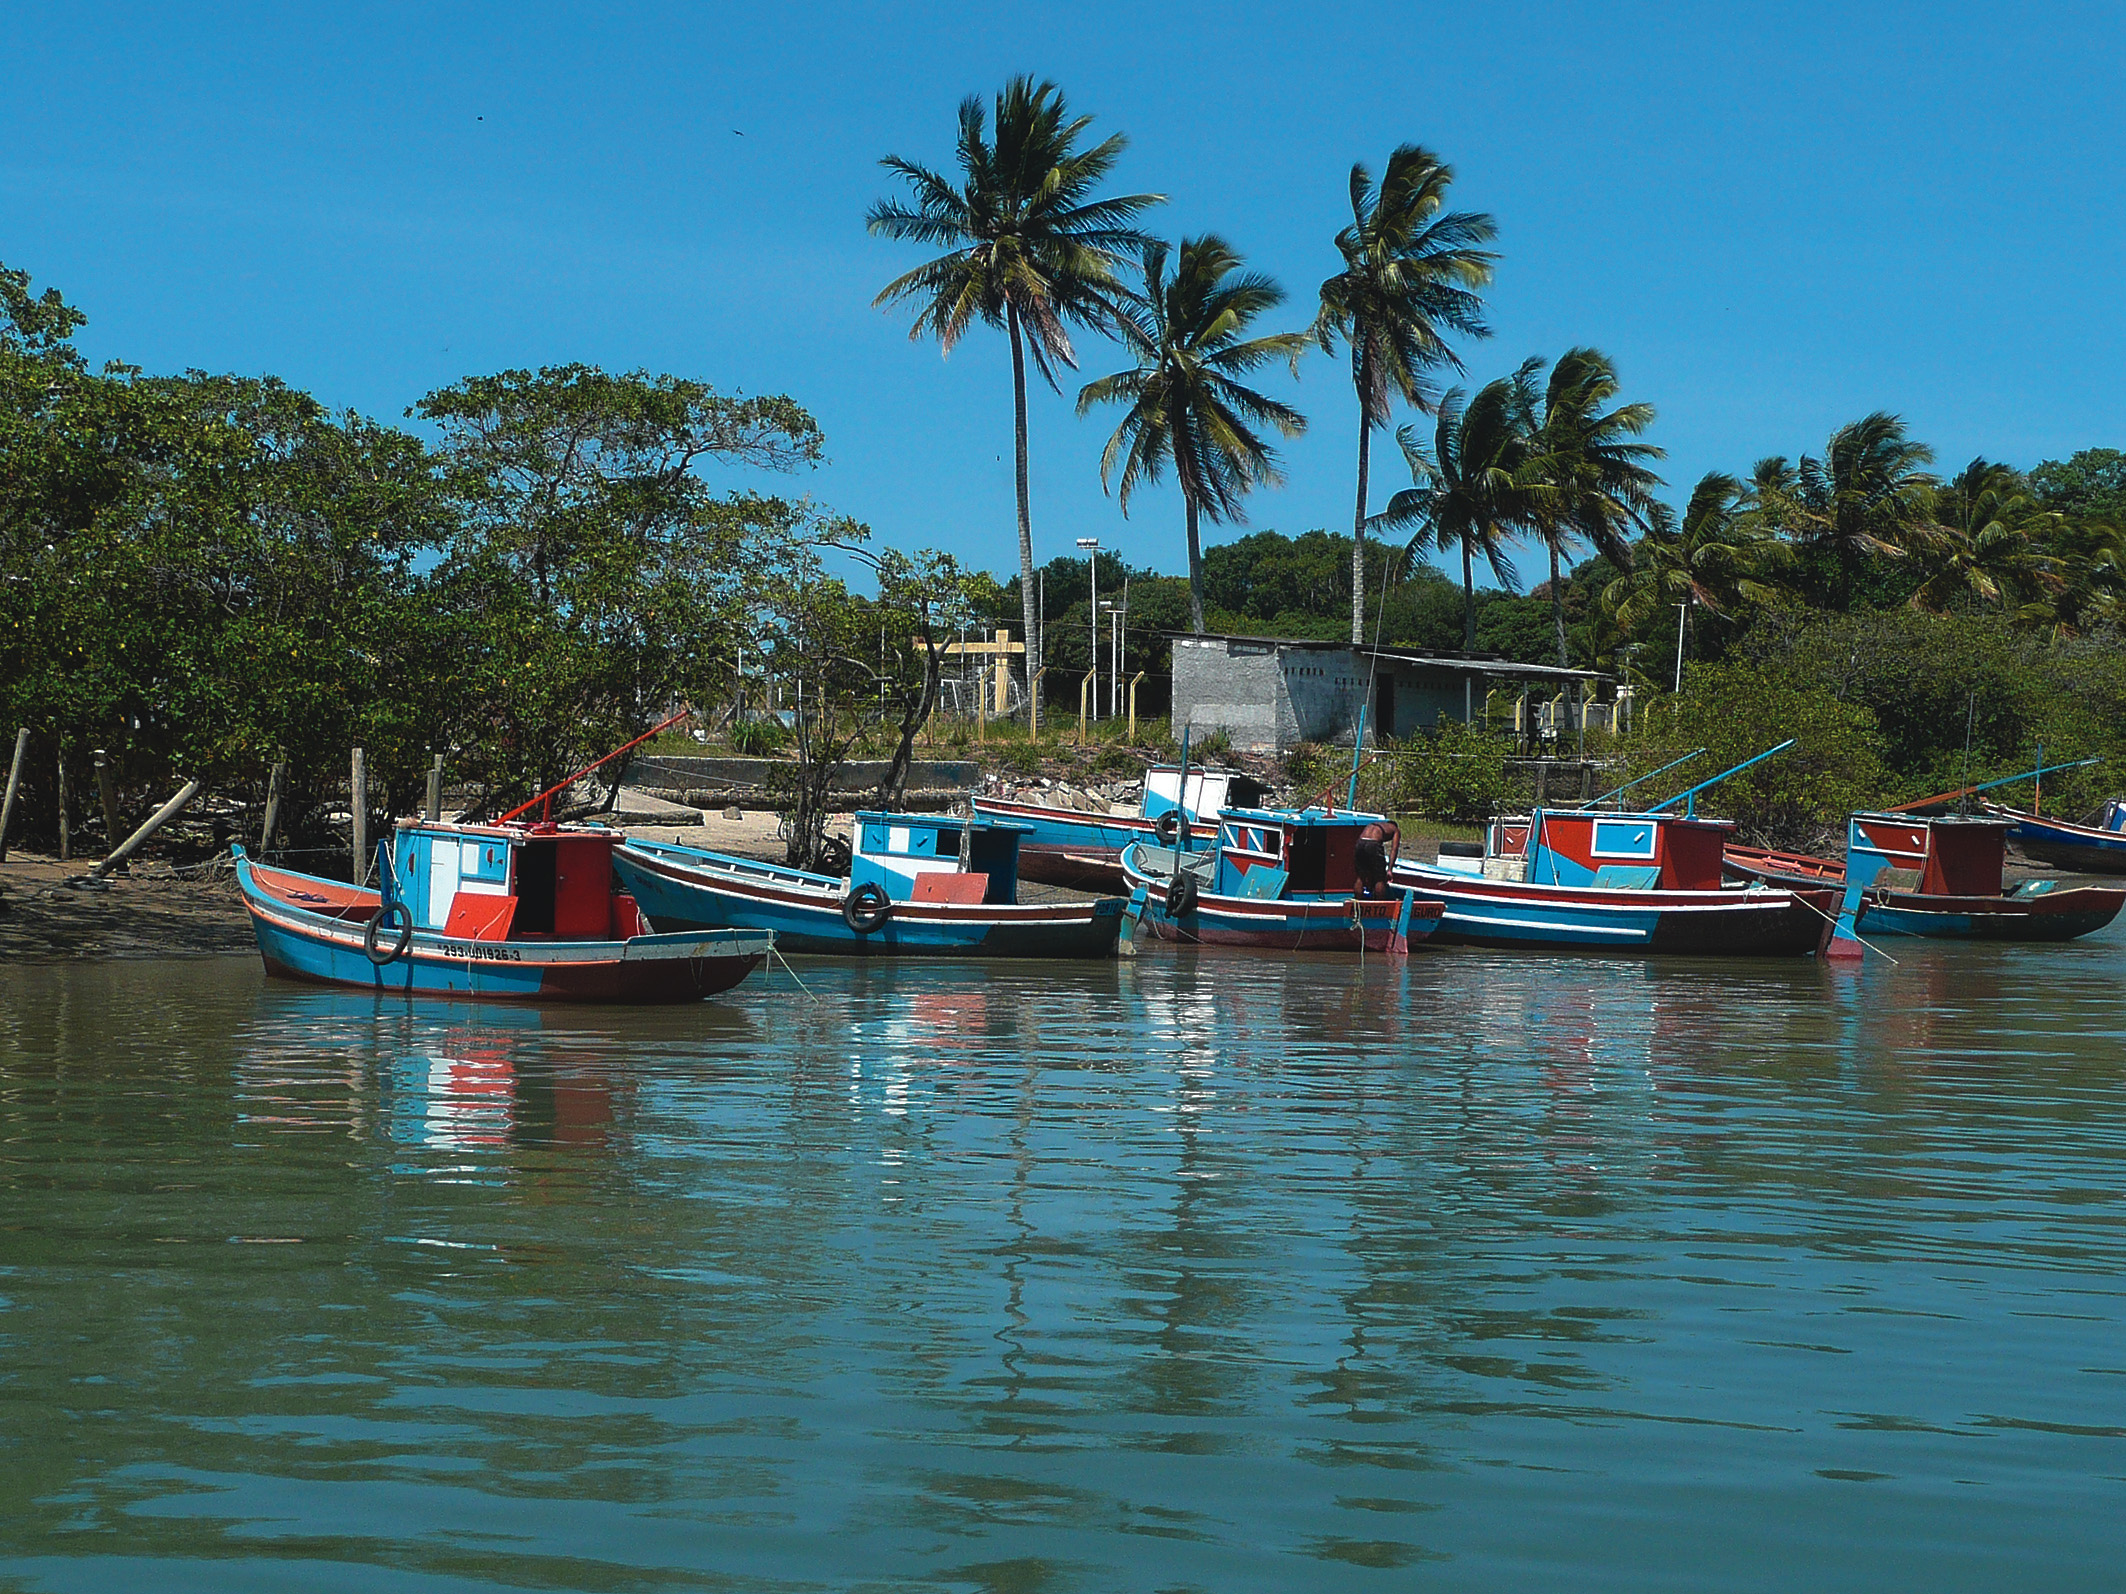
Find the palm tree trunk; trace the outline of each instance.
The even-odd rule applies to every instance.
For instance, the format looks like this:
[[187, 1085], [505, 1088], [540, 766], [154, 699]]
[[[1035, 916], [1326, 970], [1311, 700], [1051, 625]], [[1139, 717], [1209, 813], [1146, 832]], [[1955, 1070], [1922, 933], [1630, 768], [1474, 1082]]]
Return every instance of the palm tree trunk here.
[[1474, 653], [1476, 644], [1476, 619], [1474, 598], [1472, 549], [1469, 541], [1464, 537], [1461, 547], [1465, 594], [1464, 652]]
[[1016, 305], [1007, 301], [1007, 320], [1012, 355], [1015, 426], [1015, 462], [1017, 515], [1023, 620], [1028, 693], [1031, 700], [1041, 668], [1043, 638], [1039, 634], [1035, 574], [1030, 523], [1027, 402], [1023, 342]]
[[1365, 578], [1364, 538], [1368, 495], [1371, 421], [1367, 406], [1367, 383], [1370, 363], [1362, 359], [1358, 379], [1361, 415], [1353, 541], [1351, 642], [1355, 647], [1364, 644]]
[[1199, 507], [1192, 493], [1184, 492], [1192, 630], [1200, 636], [1206, 629], [1203, 599], [1203, 588], [1199, 530]]
[[1569, 667], [1569, 661], [1560, 576], [1560, 564], [1558, 546], [1552, 542], [1549, 546], [1550, 580], [1554, 627], [1559, 668]]

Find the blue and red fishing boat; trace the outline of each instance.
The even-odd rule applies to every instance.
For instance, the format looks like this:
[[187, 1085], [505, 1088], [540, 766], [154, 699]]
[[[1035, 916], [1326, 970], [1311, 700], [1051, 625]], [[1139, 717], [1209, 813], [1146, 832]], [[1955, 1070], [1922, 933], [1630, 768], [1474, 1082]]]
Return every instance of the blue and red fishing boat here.
[[631, 838], [614, 856], [620, 876], [653, 923], [663, 930], [746, 928], [772, 930], [784, 950], [866, 956], [956, 955], [979, 957], [1088, 958], [1114, 955], [1126, 902], [1121, 898], [1024, 904], [1017, 902], [1020, 847], [1027, 827], [984, 818], [867, 812], [856, 814], [850, 871], [846, 880], [678, 845]]
[[572, 825], [401, 821], [392, 844], [378, 846], [379, 890], [269, 867], [232, 848], [240, 888], [269, 975], [382, 992], [561, 1002], [664, 1003], [696, 1000], [736, 986], [768, 956], [774, 936], [750, 930], [652, 934], [630, 897], [616, 886], [612, 861], [618, 838], [600, 828]]
[[1395, 883], [1444, 900], [1445, 908], [1435, 939], [1449, 943], [1562, 950], [1733, 955], [1791, 955], [1816, 951], [1829, 933], [1838, 892], [1823, 887], [1723, 883], [1723, 855], [1733, 822], [1667, 812], [1537, 811], [1528, 817], [1494, 822], [1483, 845], [1445, 844], [1435, 865], [1405, 860], [1394, 872]]
[[1891, 935], [2000, 940], [2057, 941], [2085, 935], [2109, 925], [2126, 905], [2126, 888], [2094, 887], [2059, 889], [2050, 878], [2005, 885], [2003, 863], [2011, 822], [1997, 817], [1922, 815], [1892, 811], [1851, 815], [1845, 861], [1743, 848], [1729, 848], [1726, 865], [1730, 873], [1772, 884], [1838, 887], [1842, 912], [1852, 916], [1845, 935], [1829, 948], [1836, 955], [1852, 955], [1859, 936]]
[[2027, 858], [2064, 871], [2126, 875], [2126, 799], [2112, 798], [2079, 823], [2071, 823], [2030, 812], [1989, 805], [1987, 811], [2009, 822], [2008, 840]]
[[1396, 889], [1388, 882], [1385, 857], [1373, 881], [1363, 880], [1362, 835], [1369, 827], [1387, 825], [1381, 816], [1343, 810], [1290, 811], [1229, 807], [1220, 812], [1216, 840], [1200, 850], [1183, 837], [1174, 848], [1136, 840], [1123, 849], [1120, 868], [1132, 891], [1131, 915], [1164, 941], [1283, 950], [1404, 952], [1433, 933], [1443, 907], [1430, 893]]
[[1019, 872], [1028, 880], [1083, 890], [1115, 890], [1124, 886], [1121, 853], [1134, 842], [1171, 847], [1179, 840], [1179, 826], [1185, 822], [1209, 827], [1225, 806], [1257, 806], [1268, 792], [1263, 783], [1241, 773], [1192, 767], [1184, 764], [1155, 766], [1147, 772], [1138, 814], [1091, 814], [1069, 808], [1010, 799], [977, 797], [972, 801], [977, 817], [1023, 826]]

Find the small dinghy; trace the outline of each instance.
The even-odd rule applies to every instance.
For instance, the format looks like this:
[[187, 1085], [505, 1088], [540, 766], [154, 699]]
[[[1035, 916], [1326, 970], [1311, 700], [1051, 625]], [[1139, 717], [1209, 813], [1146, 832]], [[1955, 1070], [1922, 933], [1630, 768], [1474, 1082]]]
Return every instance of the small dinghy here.
[[1125, 906], [1124, 899], [1024, 904], [1017, 902], [1019, 851], [1027, 826], [968, 816], [859, 812], [856, 816], [851, 868], [846, 880], [673, 844], [631, 837], [615, 855], [615, 867], [645, 914], [661, 930], [768, 929], [787, 951], [874, 956], [1089, 958], [1114, 955]]
[[383, 992], [544, 1001], [649, 1004], [695, 1001], [735, 986], [757, 967], [773, 948], [774, 936], [756, 930], [652, 934], [632, 901], [614, 882], [615, 835], [593, 826], [400, 821], [393, 841], [377, 848], [380, 891], [270, 867], [233, 848], [240, 888], [269, 975]]
[[1443, 908], [1430, 894], [1389, 888], [1383, 856], [1374, 895], [1361, 880], [1361, 834], [1370, 826], [1387, 826], [1382, 816], [1346, 811], [1227, 808], [1219, 816], [1216, 842], [1195, 848], [1184, 825], [1174, 848], [1133, 841], [1122, 853], [1121, 868], [1132, 891], [1131, 914], [1162, 941], [1287, 951], [1369, 951], [1400, 953], [1433, 934]]
[[2109, 874], [2126, 874], [2126, 799], [2112, 798], [2080, 823], [2071, 823], [2030, 812], [1989, 805], [1987, 812], [2009, 823], [2008, 839], [2025, 857], [2064, 871]]

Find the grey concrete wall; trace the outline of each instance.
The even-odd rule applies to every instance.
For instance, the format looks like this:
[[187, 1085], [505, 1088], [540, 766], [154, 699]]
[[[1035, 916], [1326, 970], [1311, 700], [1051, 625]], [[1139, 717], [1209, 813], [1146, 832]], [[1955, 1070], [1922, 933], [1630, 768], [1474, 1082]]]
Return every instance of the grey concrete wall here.
[[1279, 649], [1272, 646], [1213, 639], [1176, 638], [1173, 648], [1173, 726], [1177, 739], [1184, 726], [1196, 737], [1223, 730], [1236, 750], [1281, 754], [1298, 738], [1287, 739], [1285, 723], [1291, 716], [1279, 665]]

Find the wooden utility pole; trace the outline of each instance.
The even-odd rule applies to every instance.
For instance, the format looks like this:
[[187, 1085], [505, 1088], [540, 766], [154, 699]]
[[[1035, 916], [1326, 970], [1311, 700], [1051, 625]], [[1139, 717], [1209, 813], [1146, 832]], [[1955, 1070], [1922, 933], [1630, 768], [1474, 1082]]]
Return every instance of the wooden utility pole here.
[[100, 748], [93, 751], [93, 769], [106, 828], [106, 850], [115, 850], [120, 838], [118, 796], [114, 770], [106, 750]]
[[367, 781], [363, 748], [355, 747], [352, 751], [350, 788], [351, 792], [352, 840], [351, 846], [354, 883], [358, 886], [365, 880], [367, 871]]
[[444, 755], [439, 753], [434, 756], [433, 766], [428, 776], [424, 812], [426, 820], [432, 823], [440, 821], [444, 767]]
[[277, 760], [271, 769], [259, 844], [259, 852], [263, 855], [269, 851], [278, 828], [288, 766], [286, 760]]
[[58, 857], [61, 862], [69, 861], [71, 856], [69, 814], [71, 792], [63, 741], [60, 748], [57, 767]]
[[6, 786], [4, 802], [0, 802], [0, 863], [5, 861], [8, 835], [18, 794], [30, 736], [29, 728], [25, 726], [19, 729]]

